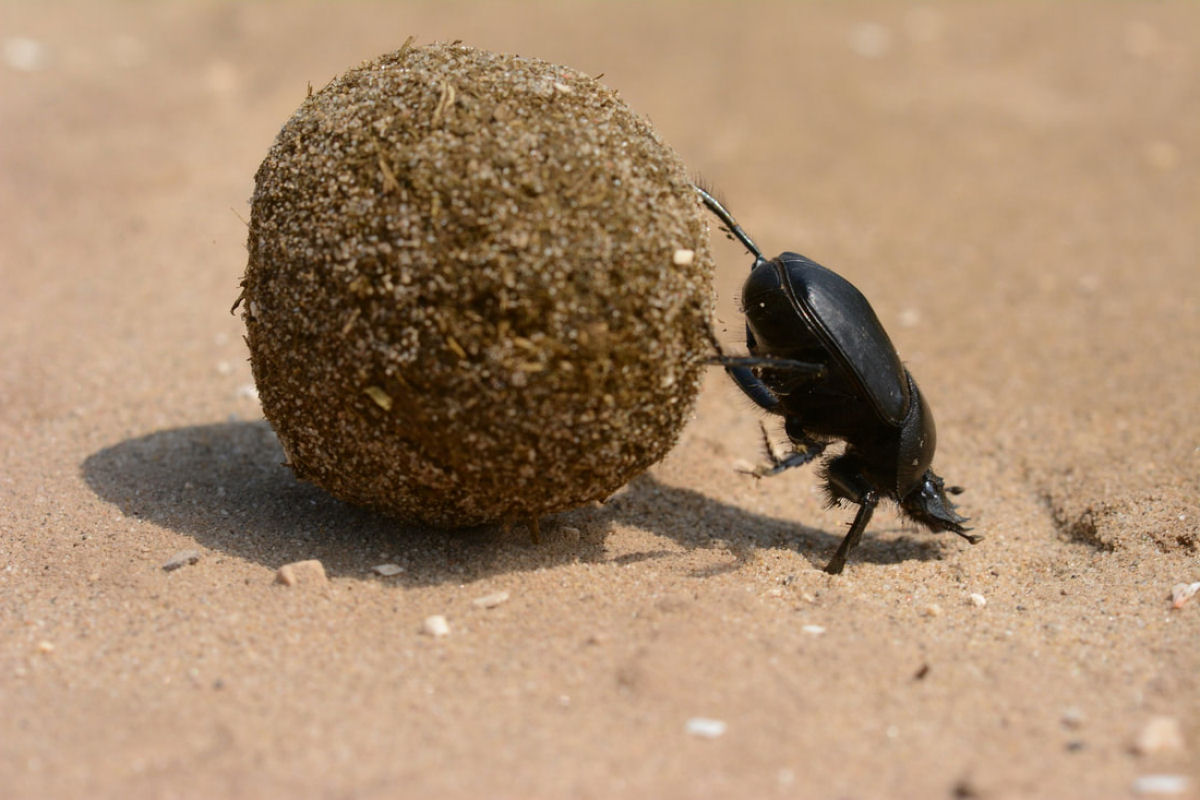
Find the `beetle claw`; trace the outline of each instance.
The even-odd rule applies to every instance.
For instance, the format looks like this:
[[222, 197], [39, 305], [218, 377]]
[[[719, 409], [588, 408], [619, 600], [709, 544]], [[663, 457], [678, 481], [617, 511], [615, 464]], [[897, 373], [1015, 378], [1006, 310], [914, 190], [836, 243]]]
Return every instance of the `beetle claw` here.
[[966, 532], [972, 529], [964, 529], [961, 531], [956, 531], [957, 534], [968, 541], [972, 545], [977, 544], [985, 538], [985, 536], [981, 534], [970, 534]]

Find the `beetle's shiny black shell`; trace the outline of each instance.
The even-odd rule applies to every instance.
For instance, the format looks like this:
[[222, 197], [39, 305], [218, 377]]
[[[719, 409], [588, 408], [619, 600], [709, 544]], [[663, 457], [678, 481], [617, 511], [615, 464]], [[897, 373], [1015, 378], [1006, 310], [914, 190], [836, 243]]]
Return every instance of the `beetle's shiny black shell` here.
[[859, 290], [841, 276], [796, 253], [786, 252], [770, 262], [760, 261], [751, 272], [743, 291], [743, 302], [762, 350], [779, 356], [796, 357], [789, 352], [797, 342], [796, 315], [802, 318], [808, 331], [870, 403], [882, 421], [892, 426], [902, 426], [909, 411], [911, 401], [908, 378], [892, 343], [867, 300]]

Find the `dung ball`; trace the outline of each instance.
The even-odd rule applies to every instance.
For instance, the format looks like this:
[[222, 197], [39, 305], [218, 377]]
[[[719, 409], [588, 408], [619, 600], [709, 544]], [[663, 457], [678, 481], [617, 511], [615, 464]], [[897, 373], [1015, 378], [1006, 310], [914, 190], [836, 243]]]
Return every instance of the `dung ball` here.
[[457, 44], [406, 47], [351, 70], [307, 98], [283, 127], [256, 175], [241, 305], [259, 398], [296, 475], [349, 502], [433, 526], [464, 526], [537, 517], [606, 497], [669, 451], [691, 411], [707, 355], [712, 273], [705, 217], [679, 157], [611, 89], [575, 70], [529, 58], [489, 53]]

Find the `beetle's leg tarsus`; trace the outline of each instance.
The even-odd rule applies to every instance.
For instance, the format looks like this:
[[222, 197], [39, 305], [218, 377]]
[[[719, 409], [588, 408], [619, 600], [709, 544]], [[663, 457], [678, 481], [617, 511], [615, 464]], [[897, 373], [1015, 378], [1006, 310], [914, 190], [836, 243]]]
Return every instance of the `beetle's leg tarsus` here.
[[956, 534], [965, 539], [972, 545], [976, 544], [983, 540], [986, 536], [979, 534], [972, 534], [968, 533], [969, 529], [965, 529], [960, 531], [954, 531]]

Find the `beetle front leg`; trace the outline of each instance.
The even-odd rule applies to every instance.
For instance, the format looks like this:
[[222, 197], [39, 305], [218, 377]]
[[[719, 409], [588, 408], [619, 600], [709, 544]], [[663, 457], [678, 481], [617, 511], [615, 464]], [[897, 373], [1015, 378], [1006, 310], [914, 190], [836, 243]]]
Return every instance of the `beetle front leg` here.
[[858, 544], [872, 516], [879, 499], [878, 493], [862, 473], [859, 459], [851, 454], [844, 454], [829, 463], [826, 475], [828, 492], [833, 501], [844, 499], [859, 505], [859, 509], [849, 531], [842, 541], [837, 551], [824, 570], [829, 574], [839, 574], [843, 571], [847, 558]]
[[839, 574], [843, 571], [848, 556], [857, 546], [878, 502], [877, 492], [870, 491], [861, 500], [859, 509], [848, 533], [841, 543], [836, 553], [823, 570], [829, 574]]

